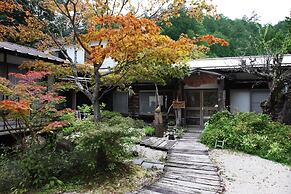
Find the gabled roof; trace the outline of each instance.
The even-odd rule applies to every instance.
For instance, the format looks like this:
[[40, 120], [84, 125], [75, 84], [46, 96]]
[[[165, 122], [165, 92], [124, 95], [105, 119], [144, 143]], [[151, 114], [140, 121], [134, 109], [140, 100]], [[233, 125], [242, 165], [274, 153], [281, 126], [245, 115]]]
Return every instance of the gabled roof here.
[[9, 42], [0, 42], [0, 49], [3, 49], [8, 51], [17, 52], [17, 53], [31, 56], [42, 59], [47, 60], [63, 63], [66, 61], [62, 59], [57, 57], [50, 54], [47, 54], [43, 52], [37, 50], [33, 48], [24, 46]]
[[[217, 70], [230, 69], [236, 69], [240, 68], [240, 65], [243, 59], [245, 61], [246, 65], [250, 64], [251, 60], [254, 65], [258, 66], [262, 65], [266, 63], [266, 57], [264, 56], [242, 56], [240, 57], [232, 57], [214, 58], [210, 58], [194, 60], [188, 62], [188, 65], [193, 69], [197, 68], [204, 69], [212, 70], [217, 69]], [[288, 55], [284, 55], [283, 62], [284, 66], [291, 66], [291, 54], [286, 54]]]

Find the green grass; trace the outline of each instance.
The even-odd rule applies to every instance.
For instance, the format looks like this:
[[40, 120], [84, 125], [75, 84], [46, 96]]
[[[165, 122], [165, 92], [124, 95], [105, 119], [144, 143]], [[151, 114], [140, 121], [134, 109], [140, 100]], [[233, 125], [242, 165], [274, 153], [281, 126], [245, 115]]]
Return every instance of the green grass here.
[[147, 136], [151, 136], [155, 135], [155, 128], [148, 126], [146, 127], [144, 127], [144, 132]]

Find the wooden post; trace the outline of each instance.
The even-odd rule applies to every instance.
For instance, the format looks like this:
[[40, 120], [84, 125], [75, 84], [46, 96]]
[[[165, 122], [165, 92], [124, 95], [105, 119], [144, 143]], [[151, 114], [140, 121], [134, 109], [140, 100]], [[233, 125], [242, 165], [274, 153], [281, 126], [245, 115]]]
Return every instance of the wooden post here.
[[224, 79], [225, 78], [221, 77], [219, 78], [218, 79], [218, 111], [223, 111], [225, 108], [225, 98], [224, 83]]
[[182, 126], [181, 125], [182, 117], [182, 113], [181, 109], [176, 109], [175, 112], [176, 123], [176, 127]]
[[71, 93], [72, 95], [72, 107], [71, 105], [72, 110], [76, 110], [77, 108], [77, 97], [75, 89], [74, 91], [73, 89]]
[[175, 111], [175, 117], [176, 123], [176, 127], [181, 126], [181, 121], [182, 113], [181, 109], [184, 109], [185, 107], [185, 101], [181, 101], [175, 100], [177, 101], [173, 101], [173, 107]]

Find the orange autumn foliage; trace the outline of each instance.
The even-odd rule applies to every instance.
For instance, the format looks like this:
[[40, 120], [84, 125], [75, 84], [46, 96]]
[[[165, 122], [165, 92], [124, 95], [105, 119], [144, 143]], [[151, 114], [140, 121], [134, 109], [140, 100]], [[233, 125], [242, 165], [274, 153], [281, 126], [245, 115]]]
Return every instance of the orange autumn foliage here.
[[[145, 1], [141, 0], [133, 1], [116, 0], [80, 1], [71, 0], [57, 1], [45, 0], [39, 5], [50, 12], [53, 17], [43, 19], [39, 15], [31, 13], [36, 13], [40, 7], [31, 7], [32, 11], [26, 14], [26, 10], [22, 10], [25, 14], [24, 19], [26, 26], [17, 25], [16, 29], [10, 32], [4, 28], [4, 39], [7, 34], [11, 34], [13, 39], [23, 41], [36, 41], [31, 38], [38, 37], [43, 30], [49, 37], [39, 44], [42, 48], [53, 47], [60, 49], [67, 60], [70, 67], [67, 72], [72, 73], [74, 83], [79, 90], [88, 97], [93, 105], [94, 115], [95, 122], [100, 119], [100, 105], [99, 101], [108, 89], [100, 90], [103, 86], [111, 87], [119, 85], [124, 85], [139, 80], [151, 81], [157, 83], [165, 84], [165, 80], [170, 78], [180, 78], [186, 74], [187, 68], [185, 64], [186, 60], [193, 58], [197, 58], [207, 51], [207, 47], [196, 43], [205, 40], [209, 45], [217, 43], [226, 46], [227, 42], [212, 36], [207, 36], [193, 39], [183, 36], [178, 40], [173, 40], [169, 37], [161, 34], [161, 29], [156, 25], [156, 21], [168, 23], [170, 18], [179, 15], [180, 10], [187, 7], [187, 14], [197, 19], [215, 12], [214, 7], [205, 0], [155, 0]], [[72, 47], [77, 53], [78, 49], [84, 50], [88, 59], [84, 74], [78, 67], [76, 57], [69, 56], [65, 45]], [[103, 65], [109, 57], [113, 59], [116, 65], [104, 71]], [[78, 78], [80, 75], [85, 76], [87, 81], [83, 82]], [[54, 29], [50, 29], [47, 24], [53, 25]], [[57, 26], [58, 22], [61, 22], [61, 26]], [[24, 89], [23, 85], [19, 85]]]
[[0, 101], [0, 110], [4, 111], [8, 111], [6, 112], [11, 115], [25, 116], [29, 114], [30, 110], [30, 102], [22, 99], [22, 100], [17, 101], [7, 100]]
[[0, 21], [0, 41], [5, 41], [7, 40], [26, 44], [30, 44], [33, 42], [38, 41], [42, 39], [46, 39], [48, 37], [43, 31], [47, 23], [41, 21], [31, 13], [25, 5], [20, 2], [12, 0], [5, 0], [0, 2], [0, 13], [2, 17]]
[[[45, 84], [45, 80], [44, 82], [39, 81], [46, 77], [50, 73], [41, 71], [40, 72], [30, 71], [24, 74], [18, 73], [11, 73], [10, 75], [17, 79], [17, 83], [12, 83], [4, 78], [0, 79], [0, 94], [5, 94], [7, 99], [0, 101], [0, 117], [2, 117], [3, 121], [6, 122], [11, 119], [17, 119], [27, 129], [28, 129], [34, 133], [35, 129], [39, 130], [39, 126], [57, 126], [52, 124], [55, 120], [53, 119], [60, 117], [64, 113], [56, 109], [56, 105], [64, 101], [64, 97], [58, 95], [56, 91], [48, 88]], [[9, 92], [5, 91], [9, 90]]]
[[204, 35], [196, 38], [198, 42], [199, 41], [206, 42], [208, 43], [208, 45], [218, 44], [222, 46], [227, 46], [230, 44], [227, 41], [221, 38], [218, 38], [212, 35]]
[[[90, 53], [91, 62], [98, 64], [102, 63], [106, 57], [110, 57], [119, 63], [126, 62], [139, 61], [141, 54], [145, 55], [144, 60], [155, 58], [160, 61], [164, 60], [164, 63], [173, 64], [178, 62], [190, 56], [192, 52], [199, 51], [203, 51], [204, 47], [197, 46], [195, 43], [203, 41], [208, 43], [210, 45], [215, 44], [219, 44], [222, 46], [228, 46], [228, 43], [223, 39], [208, 35], [203, 36], [193, 39], [183, 36], [177, 41], [173, 40], [167, 36], [161, 34], [161, 29], [156, 25], [154, 21], [144, 18], [138, 18], [130, 13], [124, 16], [95, 16], [91, 18], [88, 27], [88, 32], [81, 36], [82, 45], [86, 46], [86, 50]], [[101, 46], [101, 40], [106, 40], [106, 46]], [[98, 43], [94, 47], [90, 46], [92, 42]]]

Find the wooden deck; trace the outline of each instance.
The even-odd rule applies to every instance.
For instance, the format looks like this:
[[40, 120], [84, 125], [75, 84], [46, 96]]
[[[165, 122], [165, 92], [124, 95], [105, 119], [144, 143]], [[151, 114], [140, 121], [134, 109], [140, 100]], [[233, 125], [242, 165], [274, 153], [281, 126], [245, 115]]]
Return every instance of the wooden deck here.
[[[8, 135], [12, 133], [12, 134], [16, 133], [20, 133], [26, 131], [22, 129], [19, 126], [19, 122], [18, 122], [14, 120], [12, 120], [8, 121], [9, 127], [10, 125], [9, 130], [6, 124], [4, 124], [4, 122], [0, 120], [0, 136], [4, 135]], [[10, 128], [12, 127], [13, 129]]]
[[140, 145], [154, 149], [158, 150], [167, 151], [169, 150], [175, 145], [176, 141], [177, 140], [168, 140], [168, 138], [166, 137], [162, 138], [152, 137], [145, 137], [140, 143]]
[[136, 193], [145, 194], [188, 194], [203, 193], [207, 194], [222, 193], [223, 188], [221, 180], [218, 174], [218, 170], [216, 166], [212, 163], [209, 157], [207, 147], [202, 144], [198, 142], [201, 131], [202, 130], [193, 128], [188, 130], [184, 135], [175, 145], [169, 152], [165, 166], [165, 172], [162, 178], [153, 184], [149, 186], [143, 188]]

